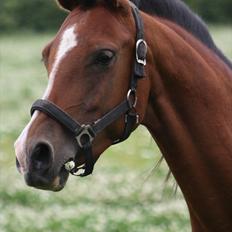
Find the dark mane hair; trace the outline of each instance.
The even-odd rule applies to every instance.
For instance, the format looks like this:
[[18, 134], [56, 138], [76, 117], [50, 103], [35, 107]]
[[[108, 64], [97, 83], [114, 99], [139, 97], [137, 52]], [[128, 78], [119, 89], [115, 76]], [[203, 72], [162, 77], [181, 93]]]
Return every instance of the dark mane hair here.
[[225, 56], [221, 51], [215, 44], [210, 34], [206, 25], [197, 14], [192, 11], [183, 1], [179, 0], [130, 0], [133, 2], [139, 7], [139, 9], [151, 15], [155, 15], [169, 20], [177, 24], [182, 27], [189, 32], [198, 39], [209, 48], [212, 50], [232, 69], [232, 62], [227, 58]]

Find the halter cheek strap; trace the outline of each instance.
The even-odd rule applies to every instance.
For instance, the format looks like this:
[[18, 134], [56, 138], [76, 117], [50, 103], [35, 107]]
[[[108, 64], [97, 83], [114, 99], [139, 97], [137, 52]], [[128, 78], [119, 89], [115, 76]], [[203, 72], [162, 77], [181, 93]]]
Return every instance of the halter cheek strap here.
[[[137, 101], [136, 91], [138, 79], [144, 77], [144, 67], [146, 63], [147, 45], [144, 39], [144, 28], [143, 24], [138, 8], [134, 4], [130, 2], [130, 3], [135, 21], [136, 29], [136, 43], [135, 54], [134, 69], [131, 77], [130, 86], [125, 100], [103, 116], [103, 117], [90, 124], [81, 124], [73, 119], [70, 115], [65, 112], [58, 106], [51, 102], [47, 100], [41, 99], [37, 100], [32, 106], [31, 111], [31, 116], [37, 110], [42, 112], [46, 114], [50, 117], [55, 120], [71, 132], [76, 139], [78, 147], [78, 152], [74, 160], [69, 160], [65, 165], [66, 170], [68, 170], [71, 174], [81, 176], [81, 177], [86, 176], [92, 173], [94, 167], [95, 161], [93, 157], [92, 150], [92, 144], [97, 134], [98, 134], [111, 124], [121, 117], [123, 115], [125, 115], [125, 126], [124, 131], [122, 137], [113, 142], [114, 145], [125, 140], [129, 137], [135, 126], [135, 125], [139, 123], [139, 116], [135, 109]], [[78, 168], [78, 153], [81, 152], [84, 154], [85, 160], [84, 166]], [[77, 174], [80, 169], [84, 169], [84, 173], [80, 174]]]

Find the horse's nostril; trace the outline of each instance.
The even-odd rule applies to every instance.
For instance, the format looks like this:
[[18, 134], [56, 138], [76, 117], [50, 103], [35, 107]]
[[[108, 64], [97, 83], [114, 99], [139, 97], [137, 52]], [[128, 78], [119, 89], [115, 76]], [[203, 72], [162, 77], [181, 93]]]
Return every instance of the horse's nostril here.
[[20, 168], [20, 164], [16, 156], [16, 166], [19, 170]]
[[51, 164], [52, 160], [52, 153], [51, 149], [49, 145], [44, 143], [39, 143], [41, 144], [35, 145], [37, 146], [33, 149], [31, 158], [31, 162], [33, 170], [38, 171], [47, 171], [49, 168]]

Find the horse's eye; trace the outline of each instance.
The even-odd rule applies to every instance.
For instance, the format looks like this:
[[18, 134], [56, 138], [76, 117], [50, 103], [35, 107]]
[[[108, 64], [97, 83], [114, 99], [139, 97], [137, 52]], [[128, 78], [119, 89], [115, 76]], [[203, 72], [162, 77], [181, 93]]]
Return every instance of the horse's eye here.
[[115, 56], [115, 53], [113, 51], [109, 50], [103, 50], [99, 52], [98, 52], [95, 57], [94, 62], [95, 65], [103, 66], [107, 66], [111, 64], [112, 61]]

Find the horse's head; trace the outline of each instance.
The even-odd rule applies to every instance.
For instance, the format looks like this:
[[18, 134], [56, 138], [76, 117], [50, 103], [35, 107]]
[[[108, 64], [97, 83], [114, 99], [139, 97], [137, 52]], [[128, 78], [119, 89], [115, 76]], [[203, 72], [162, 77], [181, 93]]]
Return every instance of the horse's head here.
[[[59, 0], [60, 5], [71, 12], [70, 13], [55, 38], [43, 49], [43, 58], [49, 77], [48, 85], [43, 97], [41, 104], [37, 103], [33, 109], [33, 117], [18, 139], [15, 144], [17, 160], [17, 166], [20, 172], [24, 174], [27, 184], [34, 187], [57, 191], [63, 188], [69, 174], [68, 169], [73, 169], [64, 165], [69, 161], [74, 160], [76, 166], [83, 164], [88, 165], [89, 158], [85, 153], [88, 149], [83, 149], [84, 145], [91, 143], [93, 162], [97, 160], [101, 153], [116, 141], [121, 138], [125, 132], [125, 115], [132, 117], [133, 124], [127, 127], [132, 130], [139, 124], [134, 121], [133, 115], [139, 116], [139, 123], [143, 120], [147, 103], [149, 82], [146, 78], [140, 80], [136, 93], [139, 101], [135, 102], [135, 93], [136, 83], [131, 83], [131, 78], [134, 74], [134, 66], [136, 62], [136, 26], [129, 2], [125, 0], [111, 1], [104, 0], [96, 1]], [[144, 59], [145, 43], [137, 43], [138, 59]], [[70, 122], [70, 117], [76, 121], [78, 128], [68, 129], [64, 121]], [[115, 116], [105, 116], [118, 106], [118, 112], [112, 112]], [[94, 126], [89, 129], [80, 125], [84, 124]], [[51, 114], [62, 114], [57, 118]], [[66, 119], [64, 112], [70, 115]], [[138, 67], [144, 66], [140, 63]], [[78, 143], [75, 137], [79, 139]]]

